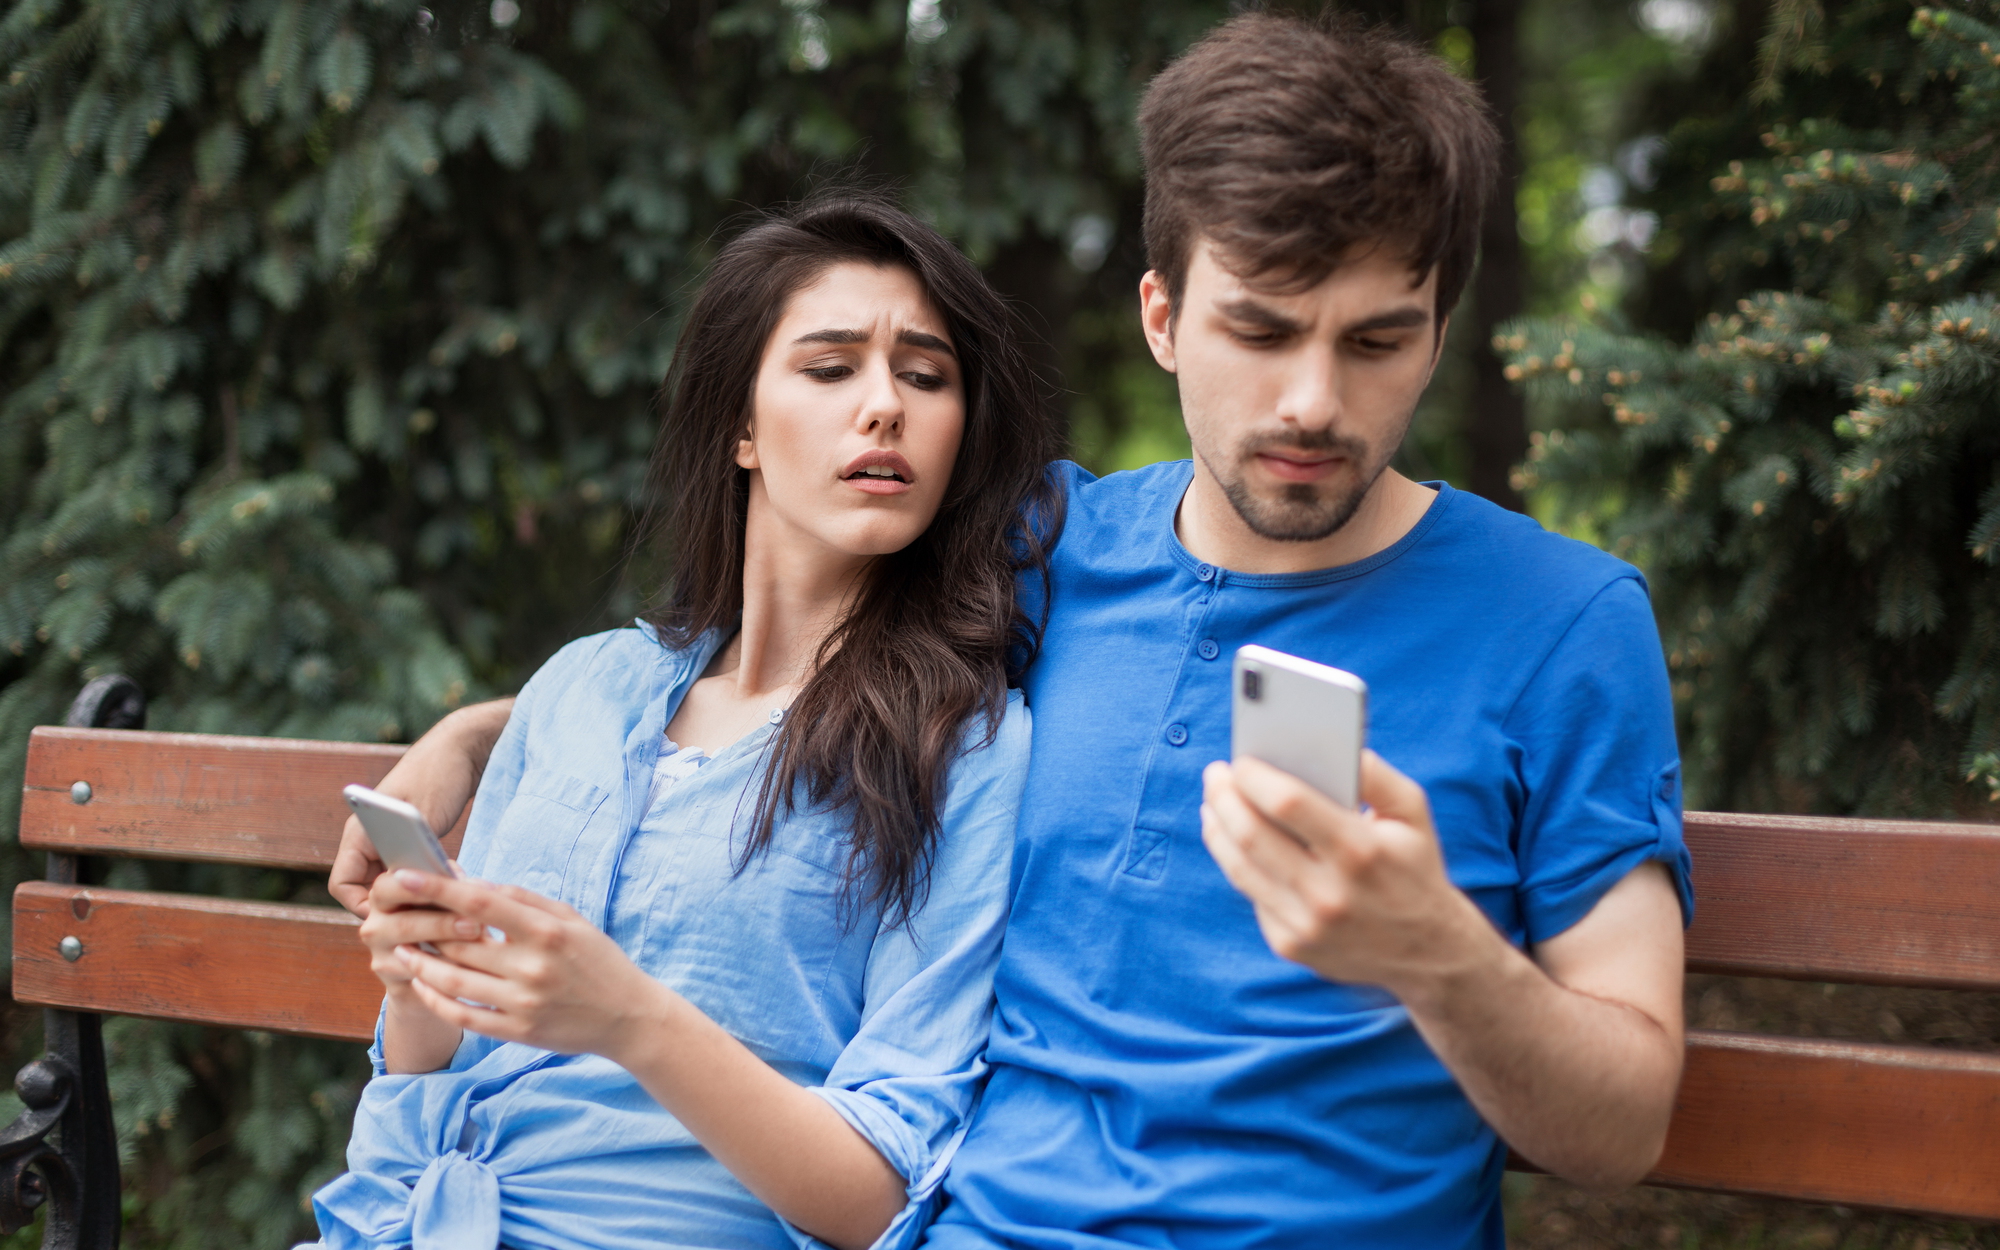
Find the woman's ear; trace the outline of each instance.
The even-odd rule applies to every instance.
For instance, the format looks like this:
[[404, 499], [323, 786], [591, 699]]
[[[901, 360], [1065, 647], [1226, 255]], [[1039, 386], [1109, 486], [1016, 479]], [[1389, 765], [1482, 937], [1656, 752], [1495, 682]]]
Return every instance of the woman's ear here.
[[754, 439], [754, 428], [746, 428], [738, 441], [734, 456], [735, 464], [747, 470], [754, 470], [760, 467]]

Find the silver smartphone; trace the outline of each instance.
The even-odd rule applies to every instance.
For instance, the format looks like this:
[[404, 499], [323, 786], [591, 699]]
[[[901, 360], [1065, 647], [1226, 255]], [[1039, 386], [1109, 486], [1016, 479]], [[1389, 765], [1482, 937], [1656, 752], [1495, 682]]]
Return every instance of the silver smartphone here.
[[460, 874], [418, 809], [408, 803], [360, 785], [350, 784], [342, 789], [345, 799], [361, 823], [381, 860], [389, 870], [406, 869], [452, 877]]
[[1297, 777], [1345, 807], [1358, 809], [1360, 759], [1366, 736], [1367, 684], [1352, 673], [1261, 646], [1249, 645], [1237, 650], [1233, 666], [1232, 758], [1253, 757]]

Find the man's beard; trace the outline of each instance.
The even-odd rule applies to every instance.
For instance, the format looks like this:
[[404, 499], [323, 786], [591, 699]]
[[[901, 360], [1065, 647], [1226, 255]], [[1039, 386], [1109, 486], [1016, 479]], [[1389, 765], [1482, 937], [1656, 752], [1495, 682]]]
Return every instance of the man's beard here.
[[[1209, 467], [1241, 521], [1257, 536], [1279, 542], [1310, 542], [1324, 539], [1342, 528], [1353, 516], [1389, 462], [1388, 455], [1371, 462], [1370, 448], [1363, 441], [1320, 430], [1277, 432], [1249, 437], [1240, 445], [1232, 474], [1216, 473], [1214, 464]], [[1354, 469], [1355, 478], [1344, 487], [1335, 486], [1329, 494], [1325, 483], [1286, 483], [1276, 498], [1260, 497], [1249, 486], [1245, 469], [1260, 452], [1282, 448], [1310, 452], [1334, 452]]]

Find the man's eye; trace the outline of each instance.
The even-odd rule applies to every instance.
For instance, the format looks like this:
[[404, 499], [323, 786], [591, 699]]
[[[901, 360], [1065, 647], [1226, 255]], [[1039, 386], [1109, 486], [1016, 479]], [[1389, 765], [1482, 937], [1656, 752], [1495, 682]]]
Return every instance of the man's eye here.
[[1255, 347], [1270, 347], [1278, 345], [1284, 341], [1284, 336], [1271, 331], [1235, 331], [1233, 336], [1247, 345]]
[[1370, 353], [1383, 354], [1394, 351], [1401, 346], [1401, 342], [1394, 340], [1388, 341], [1364, 338], [1360, 338], [1355, 340], [1357, 346]]

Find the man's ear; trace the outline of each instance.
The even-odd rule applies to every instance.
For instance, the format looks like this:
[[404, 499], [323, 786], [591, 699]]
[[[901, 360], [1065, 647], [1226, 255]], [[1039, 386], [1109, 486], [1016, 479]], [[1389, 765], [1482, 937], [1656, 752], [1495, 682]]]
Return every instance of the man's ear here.
[[1174, 338], [1175, 314], [1165, 278], [1155, 270], [1148, 270], [1141, 278], [1139, 289], [1142, 328], [1153, 357], [1160, 366], [1170, 373], [1177, 373], [1177, 358]]
[[1450, 314], [1446, 313], [1439, 321], [1436, 333], [1432, 358], [1426, 373], [1424, 385], [1428, 386], [1440, 361], [1449, 330]]

